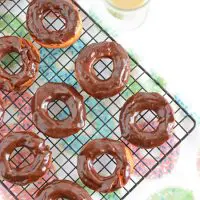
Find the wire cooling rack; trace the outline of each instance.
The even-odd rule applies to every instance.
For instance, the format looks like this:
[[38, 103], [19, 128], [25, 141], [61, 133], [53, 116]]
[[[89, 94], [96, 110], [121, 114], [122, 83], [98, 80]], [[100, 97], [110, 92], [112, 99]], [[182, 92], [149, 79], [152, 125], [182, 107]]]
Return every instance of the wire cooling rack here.
[[[195, 121], [168, 92], [159, 85], [135, 60], [131, 58], [131, 76], [126, 87], [120, 94], [108, 99], [100, 100], [95, 99], [89, 96], [81, 89], [76, 80], [74, 73], [74, 62], [82, 48], [91, 43], [95, 43], [106, 40], [109, 41], [114, 40], [77, 4], [80, 10], [83, 22], [84, 29], [79, 41], [70, 47], [62, 49], [51, 49], [41, 48], [37, 43], [33, 42], [40, 50], [41, 58], [40, 71], [36, 81], [32, 86], [22, 93], [9, 93], [1, 92], [1, 95], [4, 99], [6, 106], [6, 116], [0, 130], [1, 137], [12, 131], [29, 130], [36, 132], [40, 137], [44, 138], [50, 147], [53, 154], [53, 164], [50, 170], [45, 176], [35, 183], [21, 187], [1, 180], [1, 184], [5, 187], [10, 194], [8, 198], [5, 193], [4, 199], [34, 199], [36, 193], [45, 183], [57, 178], [62, 179], [68, 179], [78, 183], [87, 190], [94, 200], [101, 199], [124, 199], [143, 179], [148, 177], [153, 170], [168, 156], [195, 127]], [[143, 150], [133, 146], [124, 141], [121, 135], [118, 122], [119, 118], [120, 109], [126, 100], [132, 95], [140, 91], [151, 92], [158, 92], [166, 98], [174, 109], [176, 119], [176, 123], [173, 137], [161, 147]], [[106, 137], [122, 141], [132, 150], [135, 162], [134, 170], [135, 172], [126, 186], [118, 191], [110, 194], [103, 194], [95, 192], [84, 186], [79, 179], [76, 168], [77, 162], [77, 155], [84, 144], [95, 138], [102, 138]], [[87, 121], [85, 127], [78, 133], [68, 138], [62, 139], [53, 139], [45, 136], [36, 129], [32, 122], [30, 106], [31, 99], [37, 88], [47, 82], [65, 82], [72, 85], [84, 96], [87, 115]], [[31, 39], [26, 29], [25, 23], [28, 1], [24, 0], [15, 0], [11, 1], [7, 0], [0, 3], [0, 35], [14, 35]], [[30, 163], [33, 158], [31, 152], [24, 148], [17, 148], [10, 158], [10, 164], [14, 167], [21, 167]], [[138, 114], [137, 119], [139, 127], [148, 131], [152, 131], [158, 125], [157, 117], [154, 112], [146, 110], [142, 113]], [[104, 176], [111, 174], [115, 167], [115, 160], [109, 155], [104, 155], [97, 158], [95, 165], [97, 171]], [[58, 120], [67, 117], [69, 112], [66, 106], [61, 101], [54, 101], [49, 107], [49, 112], [50, 116]], [[11, 53], [4, 59], [1, 62], [5, 68], [10, 73], [18, 73], [20, 62], [19, 54]], [[94, 67], [99, 78], [104, 79], [108, 78], [112, 70], [112, 62], [106, 58], [97, 63]], [[57, 13], [47, 13], [43, 24], [51, 30], [62, 29], [63, 22]]]

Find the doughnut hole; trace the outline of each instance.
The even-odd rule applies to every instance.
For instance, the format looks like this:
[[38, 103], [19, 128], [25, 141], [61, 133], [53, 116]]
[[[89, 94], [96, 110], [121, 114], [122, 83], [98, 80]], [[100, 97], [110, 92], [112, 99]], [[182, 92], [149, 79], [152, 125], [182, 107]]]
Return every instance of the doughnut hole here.
[[50, 11], [47, 11], [44, 16], [44, 18], [42, 22], [44, 26], [47, 30], [52, 32], [53, 31], [63, 30], [65, 26], [65, 19], [58, 13]]
[[25, 147], [17, 147], [11, 154], [9, 160], [9, 161], [11, 168], [22, 168], [32, 164], [34, 160], [34, 156], [33, 155], [29, 149]]
[[0, 60], [0, 66], [5, 69], [6, 72], [10, 74], [16, 74], [20, 72], [22, 64], [22, 62], [20, 54], [16, 52], [12, 52], [7, 54]]
[[113, 63], [111, 59], [109, 58], [103, 58], [99, 60], [94, 64], [93, 68], [94, 66], [94, 71], [95, 75], [99, 78], [98, 79], [102, 80], [106, 80], [110, 78], [112, 74], [113, 70]]
[[159, 120], [157, 114], [157, 113], [152, 110], [145, 110], [139, 113], [136, 113], [131, 120], [134, 124], [134, 121], [136, 125], [139, 130], [145, 132], [154, 132], [157, 128], [159, 124]]
[[108, 154], [104, 154], [99, 156], [94, 160], [93, 164], [94, 162], [94, 168], [99, 175], [103, 177], [108, 177], [113, 174], [116, 168], [116, 161], [113, 156], [112, 156]]
[[67, 119], [70, 115], [70, 111], [68, 107], [63, 101], [57, 100], [55, 101], [54, 101], [48, 104], [48, 113], [51, 118], [55, 120], [62, 120]]

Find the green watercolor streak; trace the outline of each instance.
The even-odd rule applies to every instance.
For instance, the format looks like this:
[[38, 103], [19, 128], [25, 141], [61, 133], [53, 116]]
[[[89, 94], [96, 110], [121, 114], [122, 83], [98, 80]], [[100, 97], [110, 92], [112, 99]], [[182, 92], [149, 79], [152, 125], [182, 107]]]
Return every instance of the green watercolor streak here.
[[[158, 92], [158, 93], [162, 92], [162, 89], [150, 78], [146, 78], [144, 82], [143, 80], [140, 84], [148, 91], [151, 92]], [[167, 85], [167, 83], [164, 78], [159, 75], [155, 72], [153, 72], [155, 71], [151, 72], [151, 76], [159, 83], [159, 85], [165, 88]], [[137, 60], [139, 60], [138, 57], [137, 57], [132, 49], [129, 49], [128, 51], [130, 56], [134, 59]], [[139, 89], [141, 89], [141, 86], [138, 84], [136, 88], [136, 92]], [[134, 61], [131, 61], [131, 65], [135, 67], [136, 67], [136, 65]], [[134, 81], [132, 80], [131, 80], [132, 82]]]
[[[137, 61], [138, 59], [139, 61], [139, 57], [134, 53], [133, 49], [129, 49], [127, 50], [129, 54], [133, 59]], [[131, 66], [135, 67], [136, 65], [136, 64], [131, 58]]]
[[9, 66], [9, 69], [13, 70], [11, 71], [16, 71], [14, 70], [16, 65], [17, 68], [18, 64], [19, 62], [20, 64], [20, 57], [18, 56], [19, 54], [14, 52], [9, 54], [8, 54], [4, 56], [0, 62], [5, 66]]
[[1, 17], [0, 24], [0, 32], [4, 33], [6, 35], [14, 35], [19, 37], [23, 37], [29, 40], [31, 39], [30, 35], [28, 35], [28, 31], [27, 31], [25, 26], [25, 22], [24, 22], [20, 19], [16, 17], [11, 14], [7, 13], [8, 14], [0, 14], [0, 19]]
[[153, 195], [149, 198], [147, 199], [150, 200], [194, 200], [194, 197], [192, 191], [181, 189], [183, 188], [167, 188]]
[[[164, 87], [165, 89], [166, 85], [166, 81], [161, 77], [155, 73], [152, 74], [153, 79], [152, 79], [147, 75], [145, 74], [141, 76], [143, 77], [139, 78], [142, 80], [139, 80], [140, 85], [147, 91], [149, 92], [153, 92], [162, 93], [163, 91], [163, 90], [160, 86]], [[154, 78], [158, 83], [158, 84], [153, 80]]]
[[94, 191], [87, 187], [86, 188], [85, 186], [80, 179], [77, 181], [77, 185], [78, 183], [81, 187], [85, 187], [84, 189], [91, 195]]
[[166, 87], [167, 85], [167, 83], [164, 78], [160, 76], [156, 73], [155, 72], [151, 72], [152, 77], [163, 87]]
[[109, 26], [105, 24], [105, 22], [98, 17], [94, 11], [90, 9], [89, 12], [88, 12], [91, 17], [100, 25], [104, 28], [104, 30], [114, 37], [116, 37], [118, 35], [116, 31]]
[[116, 191], [114, 192], [116, 193], [110, 193], [105, 195], [106, 199], [113, 200], [120, 200], [119, 196], [120, 198], [121, 196], [121, 195], [119, 191], [120, 190]]
[[[5, 35], [12, 35], [20, 37], [23, 37], [29, 40], [32, 38], [29, 36], [23, 21], [16, 17], [11, 14], [7, 13], [8, 14], [0, 14], [0, 32], [4, 34]], [[2, 60], [3, 65], [8, 66], [8, 64], [10, 69], [15, 68], [16, 65], [19, 65], [16, 63], [20, 63], [20, 56], [18, 56], [18, 53], [11, 53], [10, 55], [6, 55]], [[15, 60], [12, 59], [15, 58]]]

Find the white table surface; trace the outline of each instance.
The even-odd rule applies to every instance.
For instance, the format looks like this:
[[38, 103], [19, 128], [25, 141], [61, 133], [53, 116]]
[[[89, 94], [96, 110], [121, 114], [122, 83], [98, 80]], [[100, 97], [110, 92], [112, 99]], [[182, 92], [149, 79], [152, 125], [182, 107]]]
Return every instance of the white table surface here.
[[[190, 112], [195, 113], [200, 117], [200, 108], [199, 104], [200, 94], [199, 88], [200, 84], [200, 55], [200, 22], [199, 24], [200, 14], [199, 10], [200, 6], [200, 2], [196, 0], [187, 1], [183, 0], [170, 0], [166, 1], [156, 0], [151, 0], [148, 16], [144, 24], [139, 28], [129, 31], [122, 31], [117, 30], [117, 37], [114, 38], [127, 49], [132, 49], [140, 64], [142, 64], [144, 68], [151, 72], [153, 71], [157, 73], [167, 81], [167, 87], [170, 93], [178, 95], [188, 107]], [[163, 189], [167, 186], [172, 187], [180, 187], [185, 188], [191, 191], [195, 199], [200, 199], [199, 184], [200, 186], [200, 177], [198, 174], [198, 169], [196, 169], [197, 153], [200, 147], [199, 127], [181, 144], [181, 154], [173, 172], [165, 177], [150, 182], [146, 180], [141, 183], [126, 199], [129, 200], [135, 199], [140, 200], [147, 200], [151, 194]], [[86, 0], [79, 0], [79, 2], [87, 11], [101, 8], [102, 2], [100, 1]]]
[[[189, 4], [188, 1], [177, 0], [175, 1], [171, 0], [165, 1], [155, 0], [151, 0], [147, 18], [142, 26], [134, 30], [121, 32], [118, 30], [118, 35], [115, 39], [126, 48], [133, 49], [140, 63], [147, 69], [153, 69], [158, 73], [166, 80], [171, 91], [169, 92], [179, 92], [184, 99], [185, 103], [189, 104], [193, 107], [195, 107], [195, 111], [200, 113], [200, 106], [198, 106], [198, 99], [199, 95], [197, 91], [198, 90], [199, 76], [199, 68], [200, 62], [199, 58], [200, 42], [200, 25], [199, 20], [200, 14], [199, 10], [200, 2], [197, 0], [191, 0]], [[97, 5], [96, 9], [101, 1], [83, 0], [78, 1], [86, 10], [92, 7], [95, 13], [95, 4]], [[189, 95], [192, 98], [188, 98]]]

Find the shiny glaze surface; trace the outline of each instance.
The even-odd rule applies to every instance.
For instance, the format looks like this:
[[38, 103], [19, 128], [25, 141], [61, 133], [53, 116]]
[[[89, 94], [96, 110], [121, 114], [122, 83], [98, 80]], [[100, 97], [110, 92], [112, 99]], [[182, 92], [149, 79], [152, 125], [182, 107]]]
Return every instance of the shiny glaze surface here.
[[[46, 173], [46, 172], [49, 168], [51, 164], [51, 153], [49, 149], [49, 147], [44, 144], [44, 140], [40, 138], [35, 134], [31, 132], [12, 132], [14, 133], [10, 133], [4, 137], [0, 143], [0, 175], [6, 180], [13, 183], [20, 185], [25, 185], [36, 181]], [[33, 155], [34, 156], [34, 160], [30, 165], [20, 168], [13, 168], [11, 167], [9, 162], [9, 158], [14, 149], [18, 147], [24, 147], [28, 148]]]
[[0, 59], [1, 59], [7, 54], [13, 52], [19, 53], [23, 64], [22, 64], [20, 72], [16, 74], [10, 74], [4, 69], [0, 66], [0, 89], [3, 90], [10, 92], [14, 90], [21, 90], [25, 89], [31, 85], [35, 80], [38, 70], [40, 61], [40, 57], [39, 52], [33, 44], [23, 38], [19, 38], [14, 36], [3, 36], [5, 37], [0, 37]]
[[[86, 113], [83, 98], [72, 86], [64, 83], [46, 83], [38, 89], [33, 97], [32, 102], [32, 111], [33, 121], [37, 128], [46, 135], [51, 137], [58, 138], [66, 137], [78, 132], [85, 124], [86, 117]], [[48, 113], [48, 104], [54, 101], [59, 100], [65, 103], [68, 107], [70, 111], [70, 116], [63, 120], [55, 120], [50, 117]]]
[[45, 185], [37, 194], [35, 200], [56, 200], [60, 198], [67, 198], [71, 200], [92, 200], [92, 199], [86, 191], [81, 187], [77, 184], [67, 180], [55, 180]]
[[[59, 48], [68, 46], [75, 42], [80, 36], [82, 29], [82, 22], [77, 9], [71, 2], [72, 1], [64, 0], [33, 0], [29, 5], [29, 7], [27, 13], [27, 19], [26, 21], [28, 30], [31, 35], [40, 45], [51, 48]], [[65, 25], [63, 29], [62, 30], [52, 31], [47, 30], [44, 26], [42, 22], [45, 16], [45, 15], [48, 11], [52, 11], [54, 13], [59, 13], [59, 14], [65, 21]]]
[[[136, 146], [143, 148], [151, 148], [156, 147], [161, 145], [169, 139], [172, 134], [174, 125], [174, 114], [172, 109], [170, 105], [163, 96], [157, 93], [148, 93], [140, 92], [130, 97], [124, 105], [121, 111], [120, 116], [120, 125], [122, 136], [131, 143]], [[139, 130], [136, 123], [136, 117], [132, 121], [132, 117], [139, 113], [145, 110], [151, 110], [156, 112], [158, 116], [158, 120], [159, 124], [157, 128], [152, 132], [147, 132]]]
[[[84, 48], [80, 53], [75, 63], [75, 67], [76, 77], [79, 83], [84, 90], [93, 97], [101, 99], [110, 97], [115, 95], [119, 93], [125, 86], [128, 81], [130, 74], [130, 60], [128, 55], [124, 49], [120, 45], [115, 42], [100, 42], [102, 43], [92, 44]], [[94, 70], [93, 65], [102, 58], [110, 58], [113, 62], [113, 71], [110, 78], [104, 80], [100, 80], [96, 75]]]
[[2, 99], [0, 97], [0, 126], [3, 121], [4, 116], [5, 112], [4, 103]]
[[[78, 156], [77, 168], [79, 176], [83, 183], [90, 188], [96, 191], [106, 193], [112, 192], [124, 186], [128, 182], [130, 175], [133, 171], [133, 157], [131, 151], [121, 142], [109, 139], [96, 139], [86, 144], [83, 148]], [[116, 168], [113, 174], [107, 177], [101, 176], [97, 173], [94, 167], [93, 163], [95, 159], [99, 156], [105, 154], [109, 154], [113, 156], [116, 161]]]

